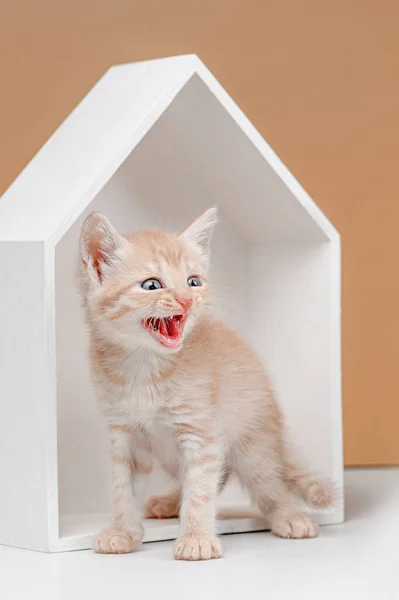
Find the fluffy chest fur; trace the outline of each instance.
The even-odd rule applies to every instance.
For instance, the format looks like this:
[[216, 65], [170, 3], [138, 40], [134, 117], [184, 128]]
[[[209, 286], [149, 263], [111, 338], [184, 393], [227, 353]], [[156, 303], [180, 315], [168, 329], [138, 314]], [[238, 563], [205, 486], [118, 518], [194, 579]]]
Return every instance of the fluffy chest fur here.
[[150, 430], [154, 421], [159, 419], [165, 411], [171, 397], [171, 382], [163, 374], [163, 369], [169, 367], [138, 352], [130, 354], [126, 349], [117, 362], [109, 357], [109, 349], [104, 351], [101, 345], [94, 346], [92, 353], [94, 376], [100, 390], [100, 406], [108, 418], [116, 422], [123, 421], [132, 426], [142, 426]]

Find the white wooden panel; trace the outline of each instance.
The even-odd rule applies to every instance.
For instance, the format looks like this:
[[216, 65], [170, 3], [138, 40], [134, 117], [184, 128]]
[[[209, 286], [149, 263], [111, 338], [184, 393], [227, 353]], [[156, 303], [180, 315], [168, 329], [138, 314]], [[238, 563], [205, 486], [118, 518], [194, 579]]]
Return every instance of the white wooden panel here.
[[[334, 243], [271, 245], [254, 246], [251, 253], [249, 274], [252, 281], [250, 311], [253, 319], [251, 328], [253, 345], [265, 361], [273, 380], [276, 391], [286, 415], [291, 435], [306, 463], [317, 472], [330, 478], [342, 488], [343, 467], [342, 460], [342, 439], [340, 341], [340, 297], [339, 264], [339, 246]], [[342, 519], [342, 496], [335, 513], [338, 522]]]
[[[243, 131], [240, 118], [242, 114], [234, 104], [231, 114], [199, 76], [195, 75], [185, 86], [168, 108], [151, 133], [160, 136], [172, 155], [177, 155], [181, 169], [190, 175], [193, 183], [208, 200], [208, 204], [215, 203], [222, 207], [226, 206], [230, 217], [238, 229], [254, 242], [310, 240], [319, 241], [327, 239], [327, 234], [320, 226], [318, 221], [312, 218], [275, 169], [253, 142], [252, 137], [256, 132], [251, 126], [248, 137]], [[177, 210], [178, 199], [170, 208]], [[192, 208], [188, 201], [185, 207], [186, 211]], [[264, 151], [274, 154], [267, 146]]]
[[52, 522], [55, 490], [52, 486], [56, 459], [55, 434], [55, 405], [51, 405], [49, 393], [49, 373], [46, 354], [48, 345], [45, 313], [44, 246], [40, 243], [16, 243], [0, 242], [0, 288], [1, 292], [0, 313], [0, 380], [1, 384], [0, 399], [0, 543], [39, 550], [48, 550], [49, 536], [55, 534], [56, 521]]

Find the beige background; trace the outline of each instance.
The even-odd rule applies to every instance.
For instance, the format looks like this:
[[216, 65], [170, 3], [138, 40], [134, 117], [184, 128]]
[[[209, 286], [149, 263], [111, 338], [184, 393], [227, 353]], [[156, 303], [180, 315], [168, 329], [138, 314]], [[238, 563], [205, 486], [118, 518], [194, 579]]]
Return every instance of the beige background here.
[[113, 64], [182, 53], [198, 53], [341, 232], [343, 239], [343, 358], [345, 455], [347, 464], [399, 464], [399, 276], [398, 198], [399, 128], [399, 2], [393, 0], [67, 0], [0, 0], [0, 194], [4, 191], [38, 149], [108, 67]]

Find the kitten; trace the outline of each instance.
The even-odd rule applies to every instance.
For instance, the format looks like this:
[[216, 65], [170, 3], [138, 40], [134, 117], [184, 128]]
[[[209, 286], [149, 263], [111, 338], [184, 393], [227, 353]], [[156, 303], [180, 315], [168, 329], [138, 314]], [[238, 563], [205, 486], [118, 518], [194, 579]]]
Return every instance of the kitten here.
[[315, 507], [328, 507], [333, 499], [332, 488], [316, 481], [295, 464], [286, 444], [283, 418], [263, 366], [253, 351], [232, 331], [208, 315], [209, 295], [208, 273], [211, 233], [216, 221], [216, 208], [211, 208], [178, 234], [146, 230], [124, 236], [118, 234], [107, 218], [96, 212], [88, 216], [82, 228], [80, 243], [80, 281], [89, 331], [92, 377], [109, 434], [112, 463], [111, 493], [113, 509], [113, 524], [94, 538], [94, 550], [103, 553], [123, 553], [137, 550], [144, 538], [137, 492], [138, 478], [151, 472], [153, 454], [180, 485], [171, 495], [149, 499], [146, 509], [148, 518], [180, 516], [181, 530], [174, 549], [175, 559], [204, 560], [222, 556], [222, 547], [216, 532], [216, 497], [231, 473], [236, 474], [262, 513], [268, 515], [273, 533], [284, 538], [309, 538], [318, 535], [317, 526], [297, 508], [300, 499]]

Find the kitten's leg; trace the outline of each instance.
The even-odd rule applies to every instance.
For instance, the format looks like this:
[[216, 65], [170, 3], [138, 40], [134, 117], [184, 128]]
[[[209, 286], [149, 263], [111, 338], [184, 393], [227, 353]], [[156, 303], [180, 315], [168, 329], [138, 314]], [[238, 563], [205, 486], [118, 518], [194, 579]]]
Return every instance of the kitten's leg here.
[[179, 560], [204, 560], [222, 557], [222, 548], [216, 533], [216, 500], [221, 468], [221, 452], [208, 430], [192, 424], [188, 425], [179, 424], [176, 434], [181, 456], [182, 497], [180, 512], [181, 527], [180, 536], [175, 545], [175, 558]]
[[152, 459], [150, 448], [144, 437], [137, 431], [124, 426], [111, 426], [109, 429], [111, 445], [111, 495], [113, 514], [113, 521], [110, 528], [101, 532], [94, 538], [93, 549], [99, 553], [126, 553], [135, 551], [140, 547], [143, 536], [143, 527], [141, 521], [141, 511], [137, 496], [137, 491], [141, 475], [147, 476], [151, 471]]
[[[156, 518], [160, 519], [167, 518], [175, 518], [179, 517], [179, 509], [181, 498], [181, 488], [177, 488], [170, 493], [170, 494], [162, 496], [154, 496], [149, 499], [146, 506], [146, 518]], [[229, 471], [226, 470], [222, 475], [218, 487], [218, 495], [222, 492], [227, 482], [230, 475]]]
[[253, 500], [263, 514], [270, 522], [272, 532], [280, 537], [287, 538], [310, 538], [318, 536], [318, 528], [307, 515], [298, 509], [298, 500], [281, 477], [280, 458], [278, 454], [267, 448], [262, 444], [252, 444], [250, 452], [237, 452], [235, 459], [235, 467], [240, 480], [247, 488]]

